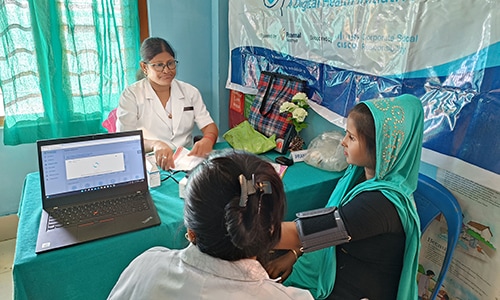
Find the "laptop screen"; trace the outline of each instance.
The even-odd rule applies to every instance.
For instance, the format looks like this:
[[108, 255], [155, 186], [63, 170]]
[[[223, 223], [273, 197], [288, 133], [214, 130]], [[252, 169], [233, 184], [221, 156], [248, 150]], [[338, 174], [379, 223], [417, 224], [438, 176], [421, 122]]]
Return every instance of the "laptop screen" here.
[[43, 184], [44, 198], [48, 199], [113, 188], [146, 181], [144, 167], [144, 158], [142, 142], [142, 135], [140, 131], [112, 134], [106, 134], [65, 139], [41, 141], [38, 146], [40, 163], [40, 168]]

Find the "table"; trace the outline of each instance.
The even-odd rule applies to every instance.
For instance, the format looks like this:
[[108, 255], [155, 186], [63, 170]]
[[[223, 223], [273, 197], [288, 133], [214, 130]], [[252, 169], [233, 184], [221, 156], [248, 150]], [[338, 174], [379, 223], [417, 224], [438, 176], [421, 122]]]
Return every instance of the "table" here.
[[[184, 237], [183, 212], [184, 201], [178, 197], [178, 185], [173, 179], [164, 180], [160, 186], [150, 190], [162, 222], [157, 226], [40, 254], [35, 254], [35, 248], [41, 211], [41, 201], [39, 172], [26, 174], [18, 215], [19, 221], [13, 269], [14, 299], [105, 299], [125, 267], [137, 256], [149, 248], [158, 245], [177, 249], [185, 247], [187, 243]], [[283, 178], [287, 200], [286, 220], [292, 220], [297, 212], [321, 207], [325, 205], [336, 183], [343, 173], [337, 172], [329, 172], [318, 169], [301, 162], [288, 168]], [[272, 160], [279, 155], [273, 151], [263, 155]], [[227, 147], [226, 144], [217, 145], [217, 149]]]

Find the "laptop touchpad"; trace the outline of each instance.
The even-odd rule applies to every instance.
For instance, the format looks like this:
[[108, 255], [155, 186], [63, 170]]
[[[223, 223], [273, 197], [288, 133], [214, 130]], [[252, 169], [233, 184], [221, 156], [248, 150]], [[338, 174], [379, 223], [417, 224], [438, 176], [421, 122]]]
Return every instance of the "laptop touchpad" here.
[[115, 220], [112, 217], [111, 219], [103, 220], [90, 223], [86, 224], [82, 224], [78, 226], [78, 239], [81, 241], [85, 241], [107, 236], [112, 235], [118, 231]]

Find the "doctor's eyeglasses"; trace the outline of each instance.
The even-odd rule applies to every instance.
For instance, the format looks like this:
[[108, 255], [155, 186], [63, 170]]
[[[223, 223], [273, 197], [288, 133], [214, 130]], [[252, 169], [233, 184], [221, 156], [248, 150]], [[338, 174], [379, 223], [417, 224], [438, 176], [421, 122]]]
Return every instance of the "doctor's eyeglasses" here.
[[171, 60], [166, 63], [154, 63], [156, 64], [146, 63], [149, 65], [157, 72], [163, 72], [165, 68], [169, 69], [170, 70], [175, 70], [178, 63], [178, 61], [176, 60]]

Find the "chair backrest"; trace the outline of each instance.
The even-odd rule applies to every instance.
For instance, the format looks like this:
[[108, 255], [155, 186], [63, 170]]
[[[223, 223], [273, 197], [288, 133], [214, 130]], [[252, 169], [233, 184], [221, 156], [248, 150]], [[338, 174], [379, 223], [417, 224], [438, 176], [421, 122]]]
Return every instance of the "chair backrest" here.
[[447, 243], [446, 251], [443, 263], [440, 271], [430, 300], [435, 300], [451, 262], [453, 253], [457, 244], [462, 227], [463, 218], [461, 208], [455, 197], [443, 186], [435, 180], [422, 174], [419, 174], [417, 189], [414, 193], [414, 197], [418, 213], [420, 218], [421, 230], [423, 232], [427, 229], [431, 222], [441, 213], [444, 217], [448, 228]]

